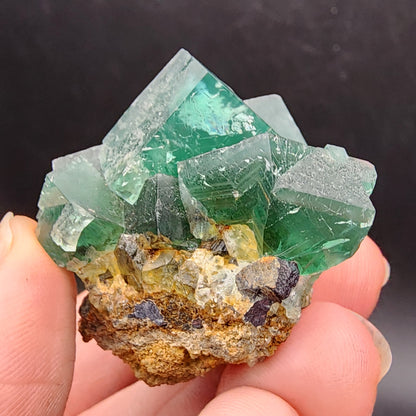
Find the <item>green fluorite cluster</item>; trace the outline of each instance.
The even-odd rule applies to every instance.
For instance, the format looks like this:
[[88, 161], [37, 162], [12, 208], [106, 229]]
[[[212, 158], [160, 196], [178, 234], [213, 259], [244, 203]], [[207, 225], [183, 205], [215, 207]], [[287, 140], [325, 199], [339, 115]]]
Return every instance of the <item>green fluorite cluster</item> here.
[[168, 238], [175, 247], [192, 251], [204, 242], [220, 238], [220, 227], [245, 224], [254, 233], [259, 256], [270, 255], [296, 262], [302, 274], [318, 273], [350, 257], [357, 249], [373, 222], [375, 211], [369, 198], [376, 180], [375, 167], [368, 162], [349, 157], [343, 148], [331, 145], [321, 148], [308, 146], [279, 95], [271, 95], [242, 101], [235, 93], [187, 52], [181, 49], [131, 105], [107, 135], [100, 145], [53, 160], [53, 169], [46, 177], [39, 201], [38, 238], [46, 250], [59, 265], [74, 270], [74, 264], [90, 262], [103, 253], [114, 250], [121, 235], [151, 232]]
[[357, 249], [373, 222], [375, 211], [369, 197], [375, 184], [376, 172], [369, 162], [349, 157], [343, 148], [330, 145], [320, 148], [308, 146], [280, 96], [272, 95], [242, 101], [234, 92], [185, 51], [181, 50], [136, 99], [99, 145], [55, 160], [52, 171], [47, 174], [40, 198], [37, 230], [39, 241], [57, 264], [77, 273], [89, 291], [80, 309], [80, 330], [85, 341], [94, 338], [102, 348], [111, 350], [131, 366], [137, 377], [152, 385], [185, 381], [221, 364], [254, 363], [272, 353], [287, 337], [310, 298], [311, 287], [319, 273], [350, 257]]

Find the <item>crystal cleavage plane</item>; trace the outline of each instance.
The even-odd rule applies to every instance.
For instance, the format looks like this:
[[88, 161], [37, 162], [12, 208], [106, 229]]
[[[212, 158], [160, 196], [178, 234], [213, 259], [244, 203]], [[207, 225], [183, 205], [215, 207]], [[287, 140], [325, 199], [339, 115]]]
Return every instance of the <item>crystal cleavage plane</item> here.
[[131, 366], [136, 376], [150, 385], [177, 383], [205, 373], [215, 366], [226, 363], [247, 363], [251, 365], [273, 353], [299, 319], [301, 308], [308, 305], [312, 285], [321, 272], [349, 258], [357, 249], [373, 222], [375, 210], [369, 198], [376, 182], [376, 171], [371, 163], [350, 157], [343, 148], [330, 145], [320, 148], [308, 146], [280, 96], [272, 95], [242, 101], [233, 91], [184, 50], [180, 50], [131, 105], [99, 145], [53, 160], [53, 170], [46, 176], [39, 200], [37, 237], [56, 264], [74, 272], [82, 279], [88, 292], [80, 309], [81, 320], [79, 327], [85, 341], [94, 338], [102, 348], [111, 350]]

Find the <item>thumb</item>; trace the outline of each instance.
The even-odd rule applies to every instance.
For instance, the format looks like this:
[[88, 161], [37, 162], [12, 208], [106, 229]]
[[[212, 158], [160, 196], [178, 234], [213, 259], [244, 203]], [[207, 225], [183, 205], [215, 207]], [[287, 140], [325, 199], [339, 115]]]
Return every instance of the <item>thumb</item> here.
[[0, 346], [0, 415], [7, 415], [55, 415], [63, 413], [72, 378], [75, 350], [75, 299], [76, 293], [74, 280], [71, 274], [56, 266], [37, 241], [34, 231], [36, 226], [34, 221], [24, 217], [15, 217], [8, 212], [0, 224], [0, 324], [2, 339]]

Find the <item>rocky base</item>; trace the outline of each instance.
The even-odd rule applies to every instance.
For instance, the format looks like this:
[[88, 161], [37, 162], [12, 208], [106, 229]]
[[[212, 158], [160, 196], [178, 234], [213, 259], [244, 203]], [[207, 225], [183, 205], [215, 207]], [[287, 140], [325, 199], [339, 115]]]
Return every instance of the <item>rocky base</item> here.
[[230, 257], [226, 251], [219, 253], [203, 247], [192, 252], [174, 249], [167, 240], [147, 233], [147, 235], [123, 235], [115, 252], [102, 255], [99, 260], [79, 268], [78, 272], [85, 282], [89, 292], [80, 309], [81, 319], [79, 328], [85, 342], [94, 338], [103, 349], [109, 349], [132, 367], [137, 378], [152, 386], [182, 382], [203, 374], [215, 367], [224, 363], [253, 365], [260, 360], [273, 354], [279, 344], [286, 340], [304, 305], [312, 283], [312, 279], [299, 278], [295, 264], [272, 257], [264, 257], [249, 263]]
[[[166, 318], [163, 324], [159, 325], [149, 320], [138, 324], [135, 319], [131, 319], [131, 323], [117, 311], [113, 300], [104, 295], [100, 311], [91, 304], [87, 295], [80, 310], [82, 318], [80, 328], [84, 341], [94, 338], [103, 349], [109, 349], [132, 367], [137, 378], [152, 386], [182, 382], [203, 374], [220, 364], [229, 363], [235, 364], [246, 363], [253, 365], [261, 358], [272, 355], [278, 344], [286, 339], [293, 325], [284, 314], [284, 308], [280, 307], [276, 315], [268, 317], [265, 326], [255, 327], [231, 316], [221, 319], [195, 307], [184, 299], [176, 296], [158, 296], [145, 300], [158, 305], [160, 311]], [[126, 312], [134, 309], [135, 301], [126, 299], [121, 293], [117, 300], [122, 302]]]

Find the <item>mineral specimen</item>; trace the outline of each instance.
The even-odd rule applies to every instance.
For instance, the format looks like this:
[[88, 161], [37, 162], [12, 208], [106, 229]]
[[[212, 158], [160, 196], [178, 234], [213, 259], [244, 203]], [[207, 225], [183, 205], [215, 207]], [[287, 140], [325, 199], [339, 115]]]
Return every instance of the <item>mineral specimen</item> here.
[[375, 184], [376, 172], [371, 163], [349, 157], [343, 148], [327, 145], [324, 149], [308, 146], [280, 96], [272, 95], [243, 101], [187, 52], [182, 49], [137, 98], [108, 134], [102, 144], [53, 161], [53, 170], [47, 174], [40, 198], [37, 230], [39, 241], [57, 264], [77, 273], [89, 291], [81, 307], [80, 330], [85, 341], [94, 338], [102, 348], [109, 349], [131, 365], [137, 377], [152, 385], [185, 381], [223, 363], [247, 363], [251, 365], [273, 353], [299, 318], [301, 308], [308, 304], [312, 284], [321, 272], [352, 256], [371, 226], [375, 213], [369, 197]]

